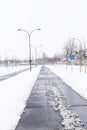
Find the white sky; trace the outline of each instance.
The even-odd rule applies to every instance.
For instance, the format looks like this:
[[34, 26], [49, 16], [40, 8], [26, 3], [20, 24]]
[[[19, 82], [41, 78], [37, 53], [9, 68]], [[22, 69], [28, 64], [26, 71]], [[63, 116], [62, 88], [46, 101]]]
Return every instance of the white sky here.
[[[10, 54], [13, 58], [13, 54], [16, 57], [28, 57], [28, 37], [26, 33], [24, 32], [18, 32], [17, 30], [18, 28], [25, 29], [29, 32], [34, 29], [40, 28], [43, 30], [39, 31], [33, 32], [31, 38], [31, 44], [37, 46], [41, 44], [44, 46], [39, 48], [38, 49], [38, 53], [42, 53], [40, 52], [42, 51], [46, 52], [49, 56], [51, 56], [56, 53], [61, 51], [63, 47], [63, 45], [68, 39], [69, 38], [77, 37], [81, 40], [85, 39], [87, 42], [87, 0], [0, 0], [0, 56], [6, 57], [5, 56], [5, 55], [10, 56]], [[34, 49], [32, 49], [33, 54], [34, 53]]]

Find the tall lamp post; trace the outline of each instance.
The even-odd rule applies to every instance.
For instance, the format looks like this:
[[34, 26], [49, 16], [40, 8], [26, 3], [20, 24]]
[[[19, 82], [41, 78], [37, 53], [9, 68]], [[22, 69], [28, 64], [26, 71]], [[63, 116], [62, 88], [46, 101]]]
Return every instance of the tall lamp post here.
[[[82, 47], [81, 49], [80, 47], [81, 50], [80, 50], [79, 50], [80, 58], [80, 71], [81, 73], [82, 61], [82, 55], [81, 54], [82, 49]], [[80, 44], [80, 46], [81, 47], [81, 44], [82, 46], [82, 42], [77, 38], [73, 38], [73, 43], [74, 41], [74, 40], [78, 40]]]
[[27, 33], [28, 34], [29, 42], [29, 60], [30, 70], [31, 72], [31, 45], [30, 40], [31, 34], [35, 31], [40, 30], [42, 29], [33, 29], [30, 33], [26, 30], [24, 29], [18, 29], [18, 31], [23, 31]]
[[43, 45], [33, 46], [33, 45], [31, 46], [35, 48], [35, 57], [36, 67], [37, 65], [37, 49]]

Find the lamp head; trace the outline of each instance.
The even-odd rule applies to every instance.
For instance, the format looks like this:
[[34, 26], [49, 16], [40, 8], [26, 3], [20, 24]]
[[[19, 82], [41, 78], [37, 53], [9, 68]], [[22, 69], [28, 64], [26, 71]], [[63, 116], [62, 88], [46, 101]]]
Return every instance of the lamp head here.
[[36, 30], [42, 30], [40, 28]]
[[21, 31], [21, 29], [16, 29], [19, 31]]

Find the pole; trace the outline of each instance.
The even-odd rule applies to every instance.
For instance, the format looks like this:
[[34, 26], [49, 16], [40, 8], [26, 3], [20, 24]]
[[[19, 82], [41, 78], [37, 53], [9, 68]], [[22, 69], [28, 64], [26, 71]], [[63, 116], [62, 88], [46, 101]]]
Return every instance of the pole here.
[[33, 29], [30, 33], [26, 30], [22, 29], [18, 29], [18, 31], [23, 31], [27, 33], [29, 38], [29, 60], [30, 70], [31, 72], [31, 47], [30, 38], [31, 34], [35, 31], [40, 30], [42, 29]]
[[31, 72], [31, 48], [30, 39], [30, 35], [28, 33], [29, 39], [29, 60], [30, 70]]
[[79, 55], [80, 57], [79, 56], [80, 60], [80, 71], [81, 73], [82, 65], [82, 53], [81, 55], [82, 51], [82, 45], [80, 44], [82, 44], [80, 40], [77, 38], [73, 38], [73, 42], [75, 39], [79, 41], [80, 45]]
[[36, 46], [32, 45], [30, 46], [35, 48], [35, 60], [36, 68], [38, 64], [37, 59], [37, 49], [43, 45]]

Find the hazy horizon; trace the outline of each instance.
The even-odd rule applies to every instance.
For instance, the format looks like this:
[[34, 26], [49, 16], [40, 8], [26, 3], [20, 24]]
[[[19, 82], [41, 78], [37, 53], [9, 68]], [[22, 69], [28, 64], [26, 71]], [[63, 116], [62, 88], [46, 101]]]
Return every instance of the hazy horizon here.
[[[42, 47], [38, 48], [38, 55], [41, 55], [42, 52], [45, 52], [48, 56], [52, 56], [53, 55], [61, 52], [64, 44], [69, 38], [73, 38], [74, 37], [79, 38], [82, 42], [84, 38], [87, 42], [87, 28], [86, 30], [87, 22], [87, 14], [86, 16], [87, 8], [87, 1], [85, 0], [36, 0], [5, 0], [1, 0], [0, 3], [0, 52], [0, 56], [4, 58], [6, 54], [7, 55], [11, 57], [15, 56], [16, 57], [22, 58], [30, 56], [29, 55], [28, 35], [24, 32], [18, 32], [17, 29], [19, 28], [27, 30], [29, 33], [34, 29], [41, 28], [41, 31], [36, 31], [32, 33], [31, 40], [31, 45], [38, 46], [38, 45], [42, 45]], [[34, 47], [32, 50], [33, 56], [34, 54]]]

